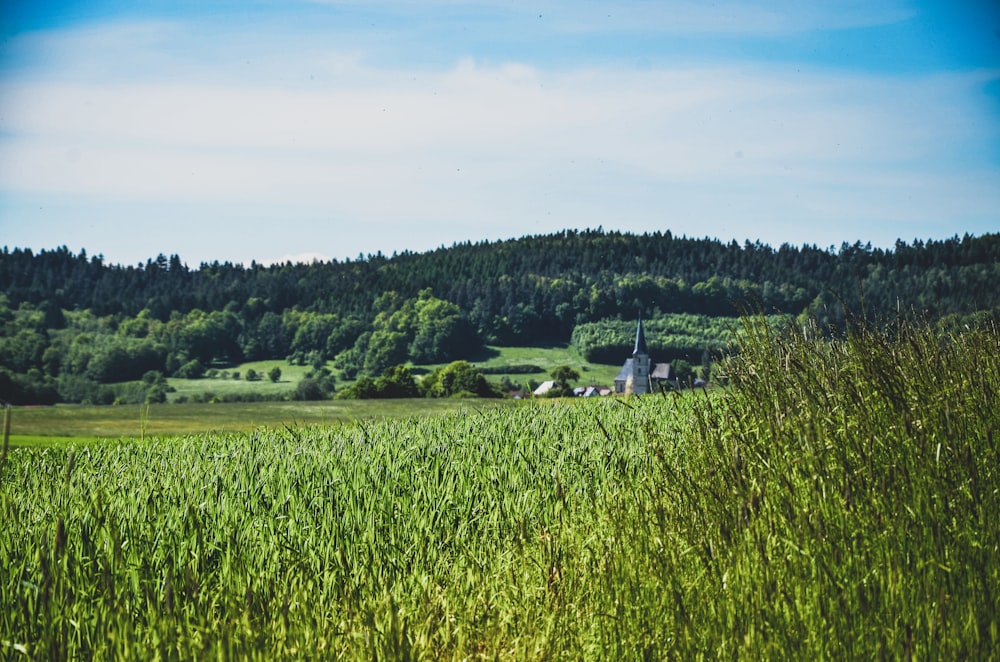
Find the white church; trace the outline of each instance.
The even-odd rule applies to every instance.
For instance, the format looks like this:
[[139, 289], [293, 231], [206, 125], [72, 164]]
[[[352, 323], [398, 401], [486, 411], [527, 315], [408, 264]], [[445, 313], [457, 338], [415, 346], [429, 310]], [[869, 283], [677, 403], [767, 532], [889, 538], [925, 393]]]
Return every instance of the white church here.
[[632, 357], [626, 360], [614, 381], [614, 390], [617, 395], [634, 394], [643, 394], [660, 391], [661, 383], [670, 384], [676, 387], [676, 380], [670, 363], [662, 363], [652, 364], [647, 347], [641, 317], [638, 321], [635, 345]]

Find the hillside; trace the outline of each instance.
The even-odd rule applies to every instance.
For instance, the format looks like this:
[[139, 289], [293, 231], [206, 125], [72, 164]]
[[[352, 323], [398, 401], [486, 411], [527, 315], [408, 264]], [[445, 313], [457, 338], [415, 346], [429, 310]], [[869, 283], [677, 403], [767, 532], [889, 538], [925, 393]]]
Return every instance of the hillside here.
[[[69, 400], [97, 385], [143, 378], [151, 371], [170, 376], [197, 375], [212, 366], [286, 358], [299, 366], [333, 361], [340, 377], [377, 376], [404, 362], [441, 363], [476, 356], [486, 344], [526, 346], [570, 341], [575, 331], [606, 356], [617, 355], [622, 332], [606, 321], [688, 315], [683, 321], [664, 322], [664, 328], [690, 327], [689, 319], [711, 320], [749, 309], [814, 318], [822, 328], [843, 327], [846, 312], [878, 322], [905, 313], [952, 325], [975, 315], [995, 316], [1000, 309], [1000, 234], [897, 243], [891, 251], [854, 243], [837, 248], [779, 246], [676, 237], [669, 232], [634, 235], [596, 230], [460, 244], [424, 253], [376, 254], [354, 260], [268, 266], [213, 263], [190, 268], [177, 256], [159, 256], [137, 266], [107, 265], [101, 257], [59, 249], [38, 251], [4, 248], [0, 255], [0, 397], [17, 402]], [[701, 347], [717, 347], [719, 323], [707, 321], [664, 344], [692, 360]]]

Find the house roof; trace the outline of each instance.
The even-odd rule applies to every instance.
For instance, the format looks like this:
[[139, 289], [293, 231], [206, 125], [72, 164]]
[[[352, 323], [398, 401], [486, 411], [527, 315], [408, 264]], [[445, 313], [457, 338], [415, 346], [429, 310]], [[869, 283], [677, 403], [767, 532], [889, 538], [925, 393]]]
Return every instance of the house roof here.
[[650, 374], [650, 378], [656, 380], [671, 380], [675, 379], [671, 363], [657, 363]]
[[553, 388], [556, 384], [556, 382], [552, 380], [548, 380], [539, 385], [532, 393], [537, 396], [545, 394]]

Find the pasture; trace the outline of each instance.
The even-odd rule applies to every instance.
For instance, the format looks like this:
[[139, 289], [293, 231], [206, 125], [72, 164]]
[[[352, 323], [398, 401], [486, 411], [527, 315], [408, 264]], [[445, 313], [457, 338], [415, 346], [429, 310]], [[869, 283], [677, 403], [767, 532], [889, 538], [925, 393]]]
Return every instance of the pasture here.
[[[286, 361], [269, 360], [243, 363], [225, 368], [217, 368], [213, 377], [194, 379], [168, 378], [168, 384], [176, 390], [168, 395], [168, 401], [173, 403], [180, 399], [190, 399], [195, 396], [216, 396], [263, 395], [277, 400], [289, 397], [298, 383], [311, 368], [304, 366], [289, 365]], [[561, 365], [569, 365], [581, 373], [580, 385], [598, 384], [610, 387], [621, 366], [590, 363], [584, 360], [571, 345], [560, 345], [517, 347], [490, 346], [472, 361], [476, 366], [490, 369], [489, 380], [497, 383], [504, 375], [526, 386], [530, 378], [539, 382], [547, 380], [552, 369]], [[504, 366], [536, 365], [541, 371], [528, 374], [503, 371]], [[446, 364], [411, 365], [419, 375], [431, 371]], [[335, 371], [338, 391], [354, 383]], [[280, 368], [282, 373], [279, 382], [271, 382], [266, 375], [274, 367]], [[244, 378], [251, 369], [264, 378], [250, 383]], [[622, 362], [628, 356], [623, 353]], [[332, 363], [326, 366], [332, 369]]]
[[1000, 458], [996, 449], [1000, 418], [1000, 335], [993, 327], [944, 336], [905, 324], [883, 331], [859, 331], [833, 342], [815, 338], [808, 329], [780, 330], [748, 321], [742, 352], [722, 367], [732, 386], [712, 393], [560, 401], [344, 422], [327, 420], [81, 447], [13, 448], [0, 463], [0, 552], [6, 571], [0, 581], [0, 649], [5, 657], [155, 659], [200, 658], [283, 659], [868, 659], [899, 658], [990, 659], [1000, 650]]

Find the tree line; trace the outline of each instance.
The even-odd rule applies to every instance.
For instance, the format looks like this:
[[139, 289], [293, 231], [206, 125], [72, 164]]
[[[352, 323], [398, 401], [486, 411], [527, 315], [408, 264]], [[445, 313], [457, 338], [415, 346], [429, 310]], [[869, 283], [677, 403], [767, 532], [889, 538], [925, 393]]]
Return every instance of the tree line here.
[[331, 361], [345, 379], [378, 378], [402, 363], [443, 363], [472, 358], [486, 344], [507, 345], [574, 341], [589, 360], [619, 360], [625, 325], [641, 314], [651, 325], [650, 339], [669, 360], [671, 353], [692, 357], [718, 341], [721, 320], [746, 310], [809, 317], [825, 328], [843, 327], [849, 311], [875, 321], [910, 311], [943, 323], [959, 323], [975, 315], [997, 316], [1000, 306], [1000, 234], [898, 243], [890, 250], [857, 243], [825, 248], [675, 237], [669, 231], [635, 235], [598, 229], [462, 244], [423, 253], [377, 254], [351, 260], [265, 266], [212, 262], [189, 268], [178, 255], [159, 255], [135, 266], [108, 264], [102, 256], [60, 247], [52, 250], [4, 249], [0, 252], [0, 397], [13, 402], [74, 401], [95, 385], [157, 379], [149, 374], [192, 375], [214, 364], [281, 358], [306, 366]]

